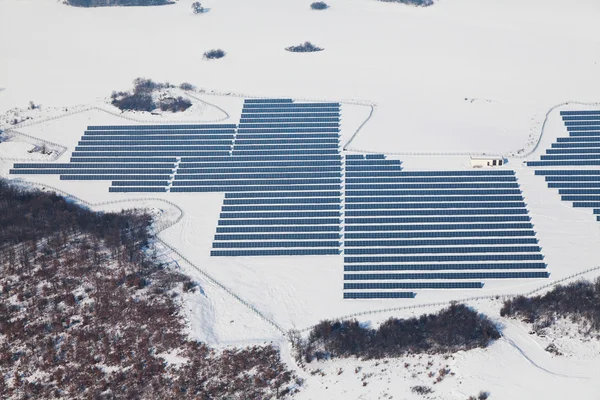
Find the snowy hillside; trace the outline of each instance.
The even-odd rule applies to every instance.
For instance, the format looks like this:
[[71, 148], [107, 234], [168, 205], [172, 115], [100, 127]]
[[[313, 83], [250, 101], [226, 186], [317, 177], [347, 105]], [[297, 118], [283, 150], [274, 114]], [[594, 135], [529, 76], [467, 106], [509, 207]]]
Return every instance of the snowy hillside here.
[[[329, 10], [313, 11], [304, 0], [275, 1], [206, 0], [207, 14], [193, 15], [190, 0], [167, 6], [87, 9], [70, 7], [53, 0], [5, 0], [0, 3], [0, 129], [19, 123], [0, 146], [0, 174], [5, 178], [15, 162], [44, 161], [66, 163], [88, 125], [151, 123], [239, 123], [244, 97], [284, 97], [307, 101], [340, 101], [342, 109], [341, 144], [346, 153], [384, 153], [403, 162], [404, 170], [461, 170], [470, 168], [468, 154], [502, 154], [510, 161], [503, 168], [515, 171], [549, 270], [551, 279], [488, 281], [483, 289], [421, 291], [415, 299], [356, 301], [342, 300], [343, 258], [329, 256], [229, 258], [209, 256], [224, 193], [154, 193], [150, 196], [108, 192], [109, 182], [62, 181], [55, 175], [33, 175], [19, 178], [76, 196], [100, 211], [147, 205], [155, 211], [161, 227], [170, 226], [159, 234], [163, 251], [190, 277], [200, 283], [200, 293], [186, 294], [186, 318], [192, 337], [219, 347], [270, 342], [280, 344], [290, 365], [294, 365], [284, 334], [288, 329], [306, 329], [322, 320], [352, 315], [373, 326], [392, 316], [414, 316], [460, 299], [504, 324], [503, 337], [490, 347], [457, 354], [448, 359], [438, 356], [375, 362], [349, 359], [312, 363], [308, 369], [321, 369], [323, 374], [297, 370], [307, 381], [297, 398], [318, 399], [428, 398], [411, 392], [410, 387], [434, 382], [429, 372], [448, 367], [456, 374], [444, 378], [429, 399], [464, 399], [487, 389], [494, 399], [565, 398], [577, 392], [579, 398], [594, 399], [600, 391], [600, 350], [595, 342], [585, 342], [577, 335], [567, 341], [560, 334], [574, 330], [566, 323], [550, 335], [569, 356], [559, 357], [544, 351], [549, 339], [529, 335], [525, 323], [507, 323], [497, 315], [501, 303], [494, 296], [529, 292], [580, 273], [585, 279], [597, 276], [600, 255], [598, 222], [590, 209], [575, 209], [561, 199], [523, 160], [536, 160], [565, 132], [560, 110], [593, 109], [600, 101], [599, 3], [590, 0], [548, 1], [440, 0], [426, 9], [370, 0], [331, 0]], [[140, 76], [173, 83], [190, 82], [199, 89], [185, 93], [175, 88], [173, 94], [188, 96], [194, 105], [182, 114], [122, 113], [108, 103], [111, 91], [128, 89], [133, 79]], [[326, 50], [310, 54], [289, 53], [283, 48], [309, 40]], [[203, 60], [204, 51], [220, 47], [228, 54], [221, 60]], [[39, 153], [44, 140], [51, 154]], [[30, 100], [42, 107], [27, 111]]]

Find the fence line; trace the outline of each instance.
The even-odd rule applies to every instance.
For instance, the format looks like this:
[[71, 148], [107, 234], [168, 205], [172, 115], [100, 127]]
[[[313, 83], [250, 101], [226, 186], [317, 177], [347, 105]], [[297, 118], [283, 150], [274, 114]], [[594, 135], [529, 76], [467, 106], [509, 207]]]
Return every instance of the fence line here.
[[[208, 88], [202, 88], [202, 87], [195, 90], [202, 94], [219, 96], [236, 97], [242, 98], [263, 99], [271, 99], [281, 97], [287, 97], [285, 96], [258, 96], [253, 94], [249, 94], [232, 91], [228, 91], [216, 90]], [[312, 98], [294, 97], [294, 101], [320, 102], [333, 101], [337, 101], [341, 103], [356, 105], [369, 106], [376, 106], [376, 103], [367, 100], [351, 99], [342, 99], [320, 98]]]
[[538, 139], [534, 147], [529, 151], [525, 153], [521, 154], [514, 154], [515, 152], [512, 153], [512, 157], [519, 158], [525, 158], [529, 156], [536, 151], [540, 143], [546, 128], [546, 125], [549, 117], [552, 112], [559, 108], [567, 105], [574, 104], [588, 106], [600, 106], [600, 102], [595, 102], [589, 103], [573, 101], [568, 101], [556, 105], [550, 108], [547, 112], [544, 119], [540, 132]]
[[[568, 276], [553, 282], [541, 286], [526, 293], [500, 294], [493, 295], [477, 296], [460, 299], [428, 303], [382, 309], [365, 311], [349, 314], [329, 319], [342, 320], [367, 315], [379, 314], [389, 312], [423, 308], [437, 306], [446, 306], [456, 302], [460, 303], [479, 300], [500, 299], [504, 300], [522, 295], [525, 296], [530, 296], [547, 288], [555, 286], [572, 279], [583, 275], [593, 271], [600, 270], [600, 265]], [[299, 332], [306, 332], [315, 328], [319, 324], [316, 324], [299, 330]]]
[[344, 148], [344, 150], [351, 151], [359, 152], [369, 154], [381, 154], [403, 156], [473, 156], [478, 157], [482, 156], [493, 157], [501, 157], [502, 155], [498, 154], [494, 154], [482, 152], [399, 152], [377, 151], [354, 148], [350, 149]]
[[368, 116], [361, 124], [354, 133], [351, 137], [344, 145], [342, 148], [344, 151], [348, 151], [348, 147], [362, 129], [369, 121], [372, 117], [374, 113], [375, 105], [369, 105], [370, 109], [370, 112]]
[[21, 132], [14, 129], [4, 131], [14, 135], [22, 136], [37, 142], [35, 145], [39, 146], [39, 142], [40, 143], [56, 150], [51, 153], [47, 159], [42, 159], [35, 157], [28, 157], [14, 158], [2, 157], [1, 160], [20, 161], [55, 161], [67, 151], [67, 147], [57, 143], [52, 142], [30, 135]]
[[[501, 156], [503, 155], [483, 152], [386, 152], [367, 150], [355, 148], [351, 149], [347, 148], [358, 132], [344, 145], [344, 150], [360, 152], [370, 154], [379, 154], [384, 153], [388, 155], [409, 156]], [[589, 106], [600, 106], [600, 102], [589, 103], [573, 101], [568, 101], [556, 105], [550, 108], [546, 113], [539, 135], [535, 144], [530, 150], [519, 155], [517, 151], [506, 152], [513, 158], [522, 159], [528, 157], [537, 150], [541, 142], [550, 114], [557, 109], [566, 105], [575, 104]]]
[[221, 107], [192, 95], [187, 91], [185, 91], [186, 95], [200, 102], [213, 107], [226, 115], [226, 117], [222, 118], [208, 120], [206, 119], [182, 119], [178, 118], [166, 120], [158, 120], [150, 118], [143, 119], [134, 117], [106, 109], [99, 105], [93, 105], [62, 113], [62, 114], [31, 121], [25, 121], [6, 128], [4, 132], [9, 132], [19, 128], [27, 127], [55, 120], [93, 110], [102, 112], [121, 118], [140, 123], [204, 123], [219, 122], [230, 118], [230, 115], [224, 110]]
[[[192, 262], [174, 247], [168, 244], [157, 235], [182, 220], [184, 214], [183, 210], [175, 203], [159, 198], [144, 198], [116, 200], [97, 203], [91, 203], [60, 189], [48, 185], [35, 182], [26, 182], [30, 184], [45, 187], [90, 207], [95, 207], [126, 202], [145, 201], [158, 201], [166, 203], [178, 209], [180, 214], [175, 220], [155, 225], [155, 229], [158, 241], [195, 269], [210, 282], [222, 289], [282, 334], [286, 335], [287, 331], [251, 304], [243, 299], [205, 271]], [[23, 136], [64, 149], [53, 158], [57, 158], [67, 150], [64, 146], [16, 131], [16, 128], [26, 127], [93, 110], [98, 110], [122, 118], [141, 123], [162, 122], [177, 122], [175, 121], [147, 121], [137, 119], [110, 111], [97, 106], [90, 106], [45, 119], [18, 124], [4, 131]], [[391, 308], [358, 312], [340, 317], [336, 319], [344, 319], [387, 312], [447, 305], [453, 302], [464, 302], [500, 298], [505, 299], [514, 297], [521, 294], [501, 294], [497, 295], [478, 296], [461, 299]], [[358, 128], [344, 147], [344, 150], [357, 151], [368, 153], [379, 153], [374, 151], [346, 148], [353, 140], [373, 115], [376, 104], [363, 101], [340, 100], [341, 103], [370, 106], [371, 110], [368, 117]], [[544, 132], [547, 121], [551, 112], [558, 108], [569, 104], [600, 105], [600, 103], [565, 102], [551, 108], [547, 113], [537, 142], [533, 149], [527, 153], [514, 157], [523, 158], [534, 152], [538, 147]], [[590, 272], [599, 270], [600, 266], [573, 274], [559, 280], [544, 285], [522, 295], [529, 296], [545, 289]], [[488, 155], [484, 153], [418, 153], [385, 153], [392, 155], [412, 155], [455, 156]], [[207, 93], [201, 89], [199, 93], [227, 96], [244, 97], [254, 97], [232, 92], [226, 93], [213, 92]], [[215, 107], [225, 114], [226, 118], [214, 121], [206, 120], [198, 122], [218, 122], [230, 117], [226, 111], [215, 105], [204, 101], [190, 95], [190, 97]], [[304, 332], [312, 329], [317, 325], [313, 325], [299, 331]], [[306, 101], [315, 101], [317, 100], [300, 99]], [[188, 120], [179, 122], [197, 122]]]
[[95, 203], [92, 203], [79, 197], [52, 186], [36, 182], [25, 182], [28, 184], [48, 188], [54, 191], [85, 205], [89, 207], [98, 207], [106, 205], [128, 202], [151, 201], [157, 201], [166, 203], [178, 209], [180, 214], [175, 220], [155, 225], [154, 229], [156, 233], [156, 239], [165, 247], [176, 254], [189, 265], [199, 272], [203, 277], [226, 292], [264, 321], [271, 325], [280, 333], [285, 336], [288, 332], [247, 301], [242, 298], [205, 271], [186, 257], [175, 247], [166, 243], [159, 235], [165, 230], [181, 221], [184, 216], [184, 211], [176, 204], [167, 200], [159, 198], [142, 198], [114, 200]]
[[193, 95], [188, 91], [185, 91], [186, 95], [200, 102], [213, 107], [215, 108], [224, 114], [224, 117], [210, 122], [218, 122], [226, 120], [230, 118], [230, 114], [227, 111], [220, 107], [214, 104], [207, 101], [201, 99]]
[[243, 299], [212, 276], [192, 262], [174, 247], [168, 244], [162, 238], [157, 238], [162, 244], [176, 254], [189, 265], [195, 269], [206, 279], [226, 292], [239, 302], [255, 313], [258, 317], [272, 326], [284, 336], [287, 334], [287, 331], [280, 326], [276, 322], [269, 318], [251, 304]]

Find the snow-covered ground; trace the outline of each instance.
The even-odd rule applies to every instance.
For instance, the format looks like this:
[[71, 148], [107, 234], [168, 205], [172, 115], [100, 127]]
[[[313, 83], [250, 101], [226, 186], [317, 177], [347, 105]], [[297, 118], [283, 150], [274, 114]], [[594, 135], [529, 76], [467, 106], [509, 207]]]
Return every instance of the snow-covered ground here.
[[[193, 16], [189, 0], [165, 7], [78, 9], [53, 0], [2, 0], [0, 8], [0, 127], [8, 127], [15, 118], [25, 123], [17, 131], [67, 148], [56, 161], [65, 163], [87, 125], [164, 121], [219, 121], [235, 123], [239, 118], [243, 96], [277, 96], [305, 99], [344, 100], [342, 142], [349, 151], [382, 152], [403, 160], [405, 169], [468, 169], [468, 153], [488, 153], [509, 155], [507, 167], [516, 170], [553, 282], [598, 265], [600, 228], [588, 209], [574, 210], [513, 154], [529, 154], [525, 159], [537, 159], [556, 137], [567, 135], [558, 114], [560, 109], [589, 107], [581, 104], [560, 107], [547, 114], [554, 106], [568, 102], [592, 103], [600, 101], [599, 3], [593, 0], [547, 1], [442, 0], [426, 9], [368, 0], [331, 0], [328, 11], [311, 11], [306, 0], [240, 2], [235, 0], [211, 0], [202, 3], [210, 12]], [[485, 295], [528, 292], [548, 282], [542, 280], [493, 282], [476, 291], [421, 291], [415, 300], [342, 301], [342, 257], [211, 258], [209, 254], [223, 194], [151, 194], [175, 203], [184, 212], [181, 221], [161, 233], [161, 238], [192, 262], [191, 266], [172, 251], [168, 255], [201, 284], [201, 292], [187, 295], [186, 313], [192, 336], [218, 346], [276, 341], [284, 344], [281, 334], [216, 283], [223, 285], [284, 329], [308, 327], [324, 318]], [[543, 398], [563, 399], [575, 392], [582, 398], [598, 398], [600, 365], [597, 347], [572, 341], [562, 344], [566, 357], [555, 357], [543, 350], [547, 342], [529, 335], [524, 325], [506, 325], [505, 337], [488, 349], [459, 354], [447, 362], [456, 374], [435, 387], [435, 398], [462, 399], [488, 389], [498, 399]], [[425, 380], [424, 360], [390, 360], [387, 365], [347, 360], [322, 363], [326, 377], [308, 375], [302, 398], [412, 398], [409, 388]], [[173, 83], [188, 82], [207, 90], [191, 93], [194, 107], [179, 116], [120, 113], [105, 102], [113, 90], [127, 90], [138, 75]], [[145, 196], [108, 193], [109, 182], [61, 182], [57, 176], [29, 176], [24, 179], [56, 187], [94, 204]], [[47, 160], [55, 157], [28, 152], [35, 144], [16, 134], [0, 145], [0, 172], [5, 176], [15, 160]], [[99, 206], [98, 210], [137, 206], [151, 207], [164, 220], [177, 218], [177, 211], [158, 201], [129, 202]], [[421, 307], [360, 316], [375, 323], [391, 316], [409, 316], [429, 310]], [[284, 51], [284, 47], [309, 40], [326, 50], [316, 54], [295, 54]], [[216, 61], [202, 60], [203, 51], [222, 47], [228, 56]], [[498, 303], [490, 299], [469, 303], [497, 316]], [[365, 387], [356, 376], [376, 372]], [[28, 111], [29, 100], [42, 108]], [[71, 113], [39, 124], [30, 123]], [[373, 112], [357, 136], [353, 134]], [[435, 368], [446, 362], [436, 357]], [[355, 374], [355, 363], [364, 369]]]

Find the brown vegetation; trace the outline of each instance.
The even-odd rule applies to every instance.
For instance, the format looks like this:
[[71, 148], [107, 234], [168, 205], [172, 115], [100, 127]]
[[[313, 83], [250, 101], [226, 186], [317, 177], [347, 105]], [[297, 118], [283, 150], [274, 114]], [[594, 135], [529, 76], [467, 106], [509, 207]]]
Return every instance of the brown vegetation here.
[[[194, 290], [194, 284], [186, 277], [152, 260], [142, 249], [153, 241], [149, 231], [150, 217], [142, 212], [95, 213], [53, 194], [26, 191], [0, 180], [0, 316], [0, 398], [87, 398], [110, 399], [118, 398], [149, 399], [197, 398], [204, 399], [229, 398], [262, 399], [285, 396], [294, 377], [281, 362], [278, 350], [269, 345], [218, 351], [186, 338], [176, 295], [185, 289]], [[180, 362], [171, 364], [166, 358], [177, 356]]]

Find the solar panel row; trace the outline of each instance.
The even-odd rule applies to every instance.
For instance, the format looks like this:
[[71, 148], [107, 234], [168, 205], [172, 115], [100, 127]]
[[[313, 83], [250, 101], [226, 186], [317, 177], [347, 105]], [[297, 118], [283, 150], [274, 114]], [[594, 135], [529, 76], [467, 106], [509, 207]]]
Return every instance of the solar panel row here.
[[345, 300], [346, 299], [387, 299], [414, 298], [416, 295], [416, 293], [410, 292], [344, 292], [343, 296]]
[[248, 113], [243, 114], [241, 119], [245, 120], [252, 119], [268, 119], [291, 118], [326, 118], [330, 117], [339, 118], [339, 110], [325, 112], [321, 111], [317, 112], [308, 111], [304, 108], [301, 112], [292, 110], [288, 111], [284, 111], [272, 112], [273, 110], [268, 111], [263, 113], [258, 112]]
[[244, 102], [244, 109], [253, 108], [275, 108], [279, 107], [300, 108], [323, 107], [340, 107], [340, 103], [334, 102], [317, 102], [299, 103], [286, 101], [278, 102], [274, 102], [263, 102], [266, 103], [276, 103], [274, 104], [258, 104], [251, 102]]
[[296, 117], [280, 118], [277, 117], [273, 118], [244, 118], [240, 119], [240, 126], [249, 123], [288, 123], [301, 122], [312, 123], [314, 122], [339, 123], [340, 119], [336, 117], [316, 117], [314, 118], [300, 117]]
[[502, 270], [506, 269], [510, 270], [519, 269], [544, 269], [548, 266], [544, 263], [527, 263], [517, 262], [515, 263], [474, 263], [470, 264], [460, 263], [440, 264], [442, 263], [430, 264], [382, 264], [360, 265], [346, 265], [343, 271], [350, 272], [381, 271], [432, 271], [455, 270]]
[[546, 278], [550, 275], [544, 271], [524, 271], [512, 272], [478, 272], [456, 273], [406, 273], [400, 274], [396, 273], [392, 274], [344, 274], [344, 280], [392, 280], [415, 279], [502, 279], [540, 278]]
[[274, 249], [232, 250], [211, 250], [211, 256], [225, 257], [238, 257], [242, 256], [246, 257], [269, 256], [297, 256], [320, 255], [339, 255], [341, 251], [337, 248], [316, 248], [302, 249], [289, 248], [285, 249]]
[[125, 146], [167, 146], [167, 147], [180, 145], [189, 146], [204, 146], [206, 145], [211, 146], [215, 145], [222, 146], [231, 146], [233, 140], [153, 140], [97, 140], [99, 141], [91, 140], [82, 140], [78, 142], [78, 146], [100, 146], [104, 147]]
[[442, 190], [420, 189], [421, 190], [405, 189], [386, 191], [378, 191], [374, 192], [370, 191], [365, 191], [349, 190], [346, 190], [346, 197], [384, 196], [413, 196], [417, 195], [428, 196], [487, 196], [510, 195], [518, 195], [521, 193], [519, 189], [483, 189], [479, 190], [473, 189], [463, 189], [451, 190], [453, 189]]
[[344, 283], [344, 290], [384, 289], [479, 289], [485, 285], [481, 282], [371, 282], [367, 283]]
[[168, 137], [172, 135], [213, 135], [217, 134], [223, 137], [229, 137], [235, 134], [235, 129], [192, 129], [170, 130], [164, 130], [160, 129], [152, 130], [135, 130], [89, 130], [84, 132], [84, 137], [100, 137], [107, 136], [116, 137], [114, 136], [123, 137], [137, 137], [141, 135]]
[[427, 246], [457, 246], [480, 245], [504, 245], [527, 244], [538, 244], [536, 237], [528, 237], [522, 238], [518, 238], [483, 238], [475, 239], [471, 238], [449, 239], [441, 239], [399, 240], [349, 240], [346, 237], [345, 247], [404, 247]]
[[383, 232], [379, 231], [373, 232], [346, 232], [345, 237], [347, 241], [354, 239], [397, 239], [401, 238], [405, 239], [426, 238], [441, 238], [452, 237], [457, 238], [480, 237], [530, 237], [535, 236], [534, 230], [453, 230], [451, 231], [387, 231]]
[[131, 193], [136, 192], [134, 193], [141, 192], [165, 192], [167, 188], [161, 187], [110, 187], [108, 192], [127, 192]]
[[543, 261], [543, 256], [539, 253], [532, 253], [510, 254], [496, 253], [494, 254], [486, 254], [436, 255], [385, 256], [373, 256], [351, 257], [345, 257], [344, 262], [348, 264], [355, 263], [424, 263], [451, 262], [481, 262], [486, 261], [490, 262], [503, 261]]
[[529, 223], [453, 223], [451, 224], [406, 224], [402, 225], [398, 224], [383, 224], [347, 225], [345, 227], [346, 232], [370, 232], [407, 231], [445, 231], [484, 230], [489, 230], [502, 229], [506, 230], [525, 229], [533, 229], [533, 225]]
[[142, 130], [155, 129], [168, 130], [191, 129], [199, 129], [222, 128], [222, 129], [229, 128], [236, 128], [236, 124], [178, 124], [174, 125], [164, 124], [158, 125], [108, 125], [96, 126], [92, 125], [87, 127], [88, 130]]
[[461, 183], [457, 182], [455, 183], [428, 183], [424, 184], [418, 183], [409, 184], [405, 183], [372, 185], [368, 184], [361, 185], [353, 184], [352, 188], [348, 188], [349, 191], [358, 190], [367, 190], [371, 193], [377, 193], [375, 194], [385, 193], [386, 190], [396, 190], [396, 191], [408, 189], [518, 189], [519, 187], [518, 183], [514, 182], [492, 182], [494, 183], [481, 182]]
[[330, 127], [339, 128], [339, 123], [335, 122], [318, 121], [316, 122], [284, 122], [280, 123], [264, 122], [261, 123], [256, 121], [249, 123], [240, 123], [239, 128], [247, 129], [256, 128], [274, 128], [278, 129], [283, 128], [307, 128]]

